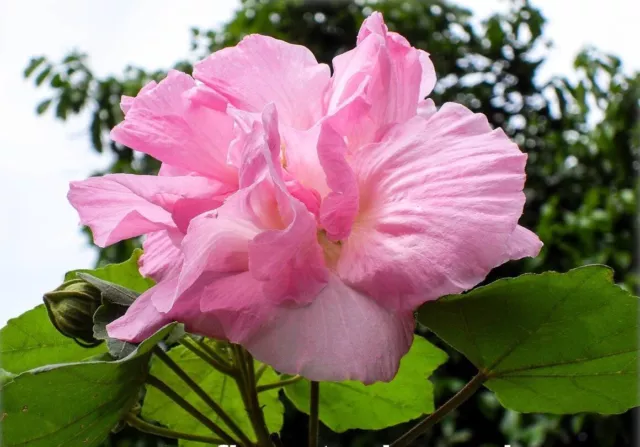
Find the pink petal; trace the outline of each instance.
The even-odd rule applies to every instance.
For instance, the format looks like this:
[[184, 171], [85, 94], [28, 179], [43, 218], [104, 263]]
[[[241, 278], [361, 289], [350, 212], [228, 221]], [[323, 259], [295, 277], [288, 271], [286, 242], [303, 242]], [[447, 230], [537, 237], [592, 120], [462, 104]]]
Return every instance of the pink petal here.
[[373, 34], [378, 35], [385, 37], [388, 32], [388, 28], [384, 22], [383, 15], [379, 12], [375, 11], [368, 17], [364, 20], [358, 33], [357, 40], [357, 45], [359, 45], [369, 36]]
[[[209, 279], [205, 276], [201, 277], [202, 287], [194, 286], [191, 293], [198, 293], [197, 298], [200, 304], [197, 310], [202, 316], [202, 322], [196, 332], [206, 336], [225, 339], [235, 343], [242, 343], [256, 332], [270, 317], [274, 310], [274, 305], [266, 299], [263, 293], [263, 283], [255, 279], [249, 271], [239, 272], [217, 275], [215, 279]], [[187, 310], [181, 308], [181, 301], [179, 301], [173, 312], [182, 317]]]
[[421, 100], [418, 104], [418, 109], [417, 114], [425, 118], [429, 118], [437, 112], [437, 108], [433, 100], [429, 99]]
[[251, 207], [251, 195], [252, 189], [241, 190], [232, 196], [220, 209], [199, 216], [192, 221], [187, 233], [183, 240], [181, 249], [184, 255], [184, 260], [176, 293], [176, 299], [192, 287], [204, 273], [209, 272], [220, 274], [235, 272], [240, 272], [248, 270], [248, 242], [261, 231], [255, 220]]
[[[133, 104], [135, 97], [123, 95], [121, 98], [121, 109], [126, 115]], [[138, 95], [140, 95], [153, 89], [157, 86], [157, 81], [150, 81], [141, 88]]]
[[162, 163], [158, 173], [159, 176], [184, 176], [194, 174], [193, 172], [182, 168], [176, 167], [166, 163]]
[[191, 176], [185, 177], [165, 177], [124, 174], [113, 174], [71, 183], [68, 199], [78, 212], [82, 223], [90, 227], [96, 244], [103, 247], [125, 239], [156, 231], [175, 228], [176, 222], [181, 217], [179, 212], [174, 216], [174, 208], [177, 203], [205, 198], [210, 201], [212, 208], [220, 201], [213, 199], [227, 193], [226, 187], [217, 182], [200, 177]]
[[262, 150], [274, 188], [273, 192], [281, 218], [283, 226], [279, 228], [263, 226], [266, 230], [257, 235], [249, 244], [249, 269], [255, 278], [266, 282], [264, 291], [268, 298], [280, 301], [290, 301], [298, 302], [302, 297], [315, 295], [312, 291], [318, 291], [326, 284], [327, 276], [322, 250], [317, 241], [317, 230], [315, 216], [307, 210], [306, 206], [290, 194], [283, 179], [281, 165], [276, 161], [280, 148], [280, 140], [278, 132], [278, 116], [275, 109], [267, 105], [262, 116], [262, 122], [265, 133], [265, 143]]
[[505, 261], [520, 259], [526, 257], [534, 257], [538, 255], [543, 245], [543, 244], [535, 233], [519, 225], [518, 225], [507, 242], [507, 249]]
[[237, 175], [234, 168], [228, 165], [226, 161], [227, 150], [233, 137], [233, 120], [223, 111], [203, 106], [206, 101], [192, 101], [191, 97], [202, 87], [196, 87], [193, 79], [186, 74], [176, 71], [171, 71], [166, 78], [156, 86], [140, 93], [135, 99], [128, 110], [125, 120], [112, 130], [111, 136], [114, 141], [150, 155], [177, 168], [199, 173], [233, 186], [237, 183]]
[[143, 243], [143, 253], [138, 262], [140, 272], [143, 276], [153, 278], [157, 283], [168, 275], [172, 274], [175, 270], [181, 266], [183, 257], [180, 248], [183, 236], [182, 232], [175, 230], [163, 230], [148, 234]]
[[320, 125], [316, 125], [310, 129], [303, 131], [292, 131], [288, 132], [283, 135], [283, 148], [282, 156], [285, 168], [288, 173], [306, 187], [314, 190], [322, 196], [327, 194], [330, 190], [326, 182], [326, 175], [319, 161], [317, 150], [315, 150], [320, 133]]
[[436, 84], [437, 80], [435, 69], [433, 63], [429, 57], [429, 53], [418, 49], [419, 53], [419, 58], [422, 68], [422, 77], [420, 85], [419, 97], [420, 101], [430, 94], [433, 90]]
[[152, 301], [160, 301], [171, 297], [176, 285], [176, 280], [175, 278], [160, 282], [139, 296], [129, 308], [125, 315], [107, 325], [107, 330], [109, 337], [133, 343], [139, 343], [143, 341], [165, 325], [173, 321], [167, 314], [159, 312], [154, 305]]
[[353, 100], [354, 96], [361, 94], [372, 81], [372, 77], [382, 70], [388, 72], [388, 60], [385, 53], [385, 42], [383, 38], [372, 38], [363, 42], [356, 48], [336, 56], [333, 60], [334, 73], [328, 95], [327, 111], [331, 113], [339, 108], [345, 103]]
[[337, 277], [332, 275], [327, 285], [309, 305], [302, 307], [280, 307], [274, 310], [274, 317], [244, 344], [255, 358], [272, 366], [278, 371], [289, 374], [299, 374], [311, 380], [329, 381], [358, 380], [368, 384], [377, 381], [391, 381], [397, 372], [400, 359], [409, 349], [413, 336], [414, 322], [412, 313], [395, 314], [381, 307], [373, 300], [342, 283]]
[[356, 48], [335, 58], [333, 62], [335, 71], [328, 98], [328, 113], [332, 114], [347, 102], [351, 101], [358, 90], [363, 90], [362, 98], [369, 106], [369, 110], [354, 117], [348, 125], [351, 131], [345, 135], [349, 138], [349, 146], [362, 146], [370, 142], [377, 141], [390, 125], [403, 122], [416, 115], [419, 101], [431, 91], [435, 83], [435, 72], [427, 54], [412, 47], [404, 37], [388, 31], [380, 13], [374, 13], [364, 21], [358, 36], [358, 44]]
[[490, 270], [514, 255], [535, 255], [535, 236], [529, 235], [522, 253], [516, 253], [523, 244], [522, 238], [511, 239], [526, 200], [522, 191], [524, 185], [526, 156], [501, 130], [492, 130], [485, 117], [456, 104], [446, 104], [428, 120], [418, 116], [392, 129], [379, 144], [372, 145], [356, 154], [354, 168], [360, 184], [360, 214], [349, 238], [343, 245], [337, 272], [348, 284], [370, 295], [391, 309], [412, 309], [424, 302], [451, 293], [458, 293], [471, 288], [483, 280]]
[[254, 182], [233, 195], [217, 211], [204, 214], [193, 220], [183, 241], [182, 248], [185, 259], [176, 296], [176, 302], [206, 274], [215, 279], [234, 272], [250, 271], [253, 278], [262, 282], [262, 293], [269, 299], [277, 302], [292, 301], [313, 297], [313, 293], [325, 285], [327, 273], [321, 249], [316, 238], [317, 232], [315, 218], [300, 201], [291, 196], [281, 176], [280, 164], [273, 163], [279, 149], [278, 125], [274, 107], [266, 107], [260, 126], [253, 126], [252, 135], [246, 139], [247, 146], [240, 150], [244, 163], [240, 170], [243, 184], [247, 175]]
[[240, 109], [252, 112], [260, 112], [270, 101], [275, 103], [283, 123], [290, 126], [303, 129], [311, 127], [322, 115], [323, 96], [330, 79], [330, 68], [323, 64], [318, 64], [312, 53], [305, 47], [291, 44], [266, 36], [248, 35], [237, 46], [219, 50], [194, 66], [194, 77], [215, 90], [228, 99], [231, 104]]
[[343, 138], [327, 123], [322, 126], [317, 149], [320, 162], [326, 174], [327, 183], [332, 191], [322, 200], [320, 212], [320, 222], [327, 233], [328, 238], [333, 241], [337, 241], [347, 238], [351, 231], [352, 226], [358, 211], [358, 188], [354, 172], [345, 157], [346, 153], [346, 145]]
[[[367, 37], [373, 34], [384, 37], [388, 41], [393, 41], [398, 47], [411, 48], [411, 46], [407, 39], [395, 32], [389, 32], [381, 13], [374, 11], [363, 23], [359, 32], [357, 40], [358, 45], [365, 41]], [[429, 53], [422, 50], [414, 50], [417, 51], [421, 67], [421, 78], [418, 99], [423, 99], [432, 91], [436, 83], [436, 75], [434, 66], [429, 57]]]
[[[221, 327], [225, 338], [235, 342], [240, 342], [263, 323], [270, 315], [274, 306], [285, 301], [311, 300], [324, 285], [321, 281], [326, 272], [322, 263], [322, 255], [315, 239], [315, 227], [311, 230], [314, 237], [312, 246], [303, 244], [309, 239], [301, 230], [309, 230], [299, 213], [290, 226], [279, 232], [289, 232], [289, 236], [278, 240], [279, 233], [268, 229], [273, 223], [269, 215], [265, 221], [266, 213], [278, 208], [274, 196], [273, 187], [266, 180], [236, 193], [218, 210], [200, 216], [193, 220], [183, 241], [184, 262], [174, 300], [166, 309], [180, 321], [189, 321], [182, 318], [187, 309], [183, 303], [199, 301], [204, 320], [216, 322], [213, 326], [217, 332]], [[211, 335], [204, 328], [199, 331], [205, 335]], [[256, 207], [264, 207], [269, 209], [261, 210]]]

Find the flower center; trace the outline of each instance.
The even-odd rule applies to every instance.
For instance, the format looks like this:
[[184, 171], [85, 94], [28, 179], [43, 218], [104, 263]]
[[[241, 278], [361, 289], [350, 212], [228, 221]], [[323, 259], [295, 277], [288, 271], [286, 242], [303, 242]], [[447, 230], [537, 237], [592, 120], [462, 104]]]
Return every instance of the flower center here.
[[286, 146], [284, 142], [282, 142], [281, 145], [280, 161], [283, 168], [284, 169], [288, 168], [287, 167], [286, 150]]
[[318, 230], [317, 234], [317, 238], [318, 242], [322, 248], [324, 256], [326, 266], [331, 269], [335, 269], [342, 250], [342, 244], [340, 241], [336, 242], [329, 240], [326, 234], [325, 230]]

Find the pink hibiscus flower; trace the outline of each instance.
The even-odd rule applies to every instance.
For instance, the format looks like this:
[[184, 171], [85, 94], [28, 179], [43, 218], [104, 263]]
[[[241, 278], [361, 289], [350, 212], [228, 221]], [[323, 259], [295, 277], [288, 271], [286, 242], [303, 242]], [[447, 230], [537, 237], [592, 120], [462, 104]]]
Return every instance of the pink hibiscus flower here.
[[96, 245], [105, 246], [130, 237], [146, 235], [140, 272], [155, 279], [158, 284], [140, 296], [125, 315], [108, 326], [110, 336], [137, 343], [171, 320], [183, 322], [189, 331], [242, 344], [258, 359], [285, 373], [300, 374], [312, 380], [359, 380], [366, 383], [392, 380], [413, 339], [413, 311], [425, 301], [470, 289], [483, 280], [491, 269], [509, 260], [537, 255], [542, 245], [537, 236], [517, 224], [523, 210], [526, 155], [500, 130], [492, 130], [486, 118], [454, 103], [444, 104], [439, 110], [426, 97], [435, 85], [435, 73], [427, 53], [412, 47], [402, 36], [388, 31], [380, 14], [375, 13], [362, 24], [356, 48], [333, 59], [334, 75], [305, 48], [260, 35], [250, 35], [235, 47], [223, 49], [196, 65], [193, 78], [173, 71], [160, 84], [149, 84], [134, 98], [122, 98], [126, 119], [112, 131], [112, 139], [163, 161], [159, 176], [109, 175], [72, 183], [69, 198], [84, 223], [92, 228]]

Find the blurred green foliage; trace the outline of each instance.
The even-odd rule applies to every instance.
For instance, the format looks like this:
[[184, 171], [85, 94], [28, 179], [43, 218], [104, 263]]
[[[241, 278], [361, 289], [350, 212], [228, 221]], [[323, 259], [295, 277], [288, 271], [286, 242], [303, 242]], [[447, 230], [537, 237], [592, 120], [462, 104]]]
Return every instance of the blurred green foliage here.
[[[174, 67], [190, 73], [192, 62], [220, 48], [237, 43], [244, 35], [255, 33], [266, 34], [309, 47], [321, 62], [330, 62], [334, 56], [354, 46], [360, 22], [375, 9], [383, 13], [390, 29], [401, 32], [413, 45], [430, 52], [440, 79], [432, 98], [439, 104], [454, 100], [488, 116], [493, 126], [500, 126], [529, 154], [526, 209], [521, 223], [539, 234], [546, 246], [537, 259], [510, 263], [494, 271], [488, 281], [529, 271], [565, 270], [589, 263], [606, 263], [616, 270], [616, 280], [630, 288], [638, 287], [636, 241], [635, 234], [640, 142], [640, 73], [626, 73], [619, 58], [588, 47], [575, 58], [574, 73], [545, 80], [538, 74], [547, 57], [550, 43], [545, 35], [545, 19], [541, 11], [527, 0], [512, 0], [508, 13], [496, 14], [479, 24], [469, 11], [443, 0], [271, 1], [245, 0], [229, 23], [216, 30], [192, 29], [192, 48], [187, 60], [176, 63]], [[558, 416], [521, 414], [503, 410], [491, 392], [482, 392], [429, 433], [416, 445], [445, 446], [579, 446], [615, 447], [632, 445], [632, 416], [603, 417], [592, 415]], [[43, 57], [34, 58], [24, 74], [40, 86], [48, 85], [48, 96], [35, 107], [39, 115], [51, 111], [62, 121], [78, 114], [90, 114], [89, 132], [92, 149], [114, 156], [109, 172], [155, 173], [159, 163], [109, 140], [108, 131], [123, 118], [119, 105], [120, 95], [134, 95], [150, 79], [160, 80], [166, 71], [148, 71], [138, 67], [128, 67], [118, 76], [98, 77], [91, 71], [87, 55], [73, 52], [56, 64]], [[438, 404], [460, 388], [474, 371], [465, 359], [449, 349], [452, 360], [434, 376]], [[322, 444], [359, 447], [391, 440], [401, 431], [401, 426], [379, 432], [354, 431], [339, 435], [323, 430]], [[283, 438], [285, 445], [303, 445], [306, 417], [288, 405]], [[137, 242], [129, 241], [101, 250], [99, 264], [126, 260]]]

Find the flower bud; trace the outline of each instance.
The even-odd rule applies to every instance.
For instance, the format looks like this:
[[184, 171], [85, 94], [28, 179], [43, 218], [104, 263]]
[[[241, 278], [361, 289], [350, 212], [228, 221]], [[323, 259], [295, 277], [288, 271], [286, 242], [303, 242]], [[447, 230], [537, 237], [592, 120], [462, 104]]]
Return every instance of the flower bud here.
[[101, 295], [98, 289], [82, 279], [75, 279], [66, 282], [53, 291], [45, 294], [43, 298], [51, 321], [58, 331], [64, 335], [73, 339], [79, 344], [85, 347], [92, 347], [100, 344], [102, 340], [97, 340], [93, 335], [93, 315], [101, 304]]

